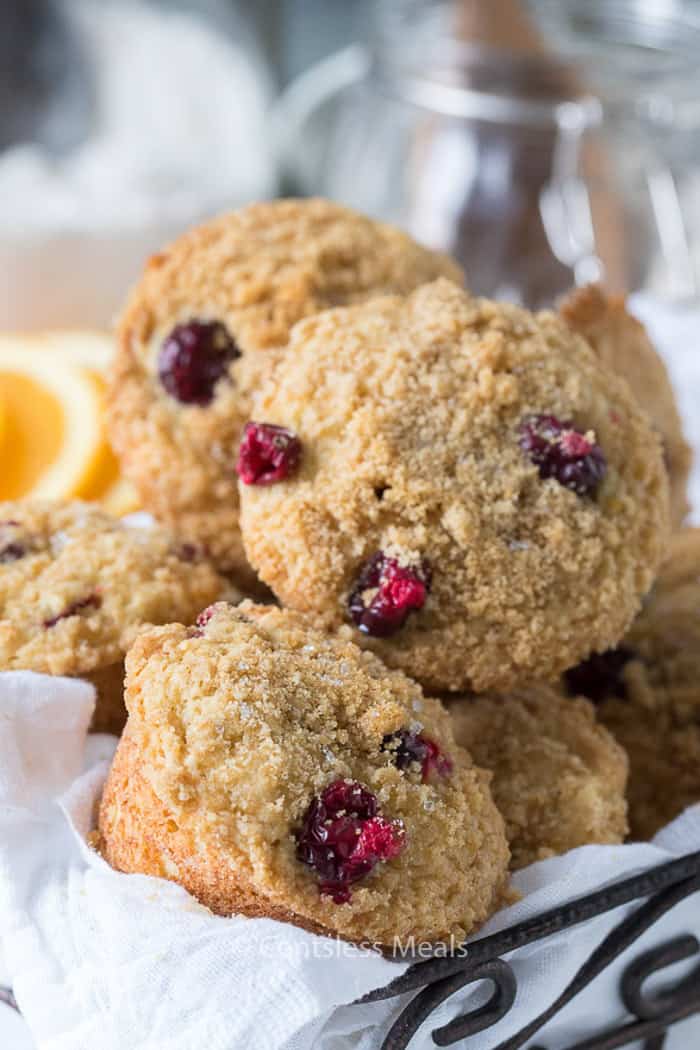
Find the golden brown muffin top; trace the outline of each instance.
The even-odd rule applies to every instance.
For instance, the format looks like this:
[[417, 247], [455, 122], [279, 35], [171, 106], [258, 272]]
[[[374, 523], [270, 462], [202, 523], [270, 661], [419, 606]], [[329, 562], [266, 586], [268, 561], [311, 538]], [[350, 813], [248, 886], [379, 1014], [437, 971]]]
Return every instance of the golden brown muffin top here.
[[[321, 314], [298, 324], [272, 379], [260, 392], [253, 409], [253, 420], [288, 428], [302, 445], [298, 467], [277, 484], [241, 484], [243, 535], [250, 561], [284, 604], [325, 617], [331, 623], [361, 623], [355, 638], [432, 689], [506, 689], [524, 678], [553, 676], [593, 649], [615, 643], [628, 626], [655, 574], [668, 531], [668, 488], [659, 442], [624, 382], [602, 367], [588, 345], [552, 313], [537, 314], [470, 296], [442, 279], [403, 298], [391, 297]], [[379, 637], [362, 620], [362, 610], [381, 602], [399, 576], [399, 586], [413, 586], [411, 612], [389, 637]], [[545, 449], [545, 462], [539, 464], [527, 441]], [[553, 418], [561, 432], [547, 434]]]
[[161, 623], [180, 618], [190, 621], [200, 609], [226, 592], [227, 584], [191, 544], [182, 544], [160, 528], [131, 527], [88, 504], [77, 502], [12, 501], [0, 503], [0, 669], [26, 669], [55, 674], [77, 675], [120, 662], [138, 628], [147, 623]]
[[238, 444], [253, 395], [276, 356], [271, 351], [285, 345], [296, 321], [332, 306], [355, 302], [388, 292], [405, 293], [441, 274], [462, 283], [460, 268], [445, 256], [421, 247], [403, 232], [328, 201], [313, 199], [264, 202], [218, 217], [186, 233], [148, 263], [127, 304], [120, 323], [110, 398], [110, 432], [125, 473], [135, 483], [144, 506], [184, 535], [207, 544], [222, 568], [249, 577], [238, 529], [238, 499], [235, 469]]
[[[219, 603], [204, 614], [195, 629], [172, 625], [142, 633], [127, 657], [127, 705], [130, 713], [129, 734], [139, 750], [141, 771], [178, 826], [192, 834], [194, 864], [198, 842], [215, 842], [233, 866], [241, 866], [260, 895], [302, 917], [354, 939], [369, 938], [389, 944], [394, 936], [461, 936], [495, 909], [503, 886], [507, 852], [502, 823], [489, 794], [486, 777], [454, 742], [448, 716], [438, 701], [423, 697], [419, 686], [354, 645], [345, 631], [335, 638], [323, 635], [298, 613], [244, 602], [235, 608]], [[355, 782], [374, 797], [379, 816], [399, 830], [401, 850], [351, 886], [350, 899], [340, 903], [320, 889], [319, 872], [299, 858], [299, 836], [312, 806], [331, 785]], [[403, 765], [396, 752], [403, 730], [429, 739], [447, 764], [426, 771], [419, 762]]]
[[672, 386], [664, 363], [652, 344], [646, 329], [628, 310], [624, 296], [608, 296], [598, 285], [588, 285], [570, 293], [561, 304], [561, 314], [569, 325], [589, 342], [603, 365], [624, 378], [662, 437], [671, 490], [671, 512], [674, 525], [678, 528], [688, 511], [686, 488], [693, 455], [684, 438], [681, 421]]

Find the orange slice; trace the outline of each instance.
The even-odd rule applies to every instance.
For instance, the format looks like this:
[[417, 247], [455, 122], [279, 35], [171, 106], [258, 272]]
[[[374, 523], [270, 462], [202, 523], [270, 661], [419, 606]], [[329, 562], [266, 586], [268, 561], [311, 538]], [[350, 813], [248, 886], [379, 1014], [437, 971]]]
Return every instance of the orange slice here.
[[2, 462], [3, 450], [7, 428], [7, 412], [4, 401], [3, 402], [0, 392], [0, 463]]
[[118, 463], [108, 443], [104, 424], [105, 374], [113, 355], [113, 340], [108, 334], [96, 331], [55, 330], [41, 333], [0, 335], [0, 499], [21, 497], [78, 498], [98, 501], [111, 513], [118, 516], [140, 509], [135, 489], [120, 476]]
[[30, 495], [39, 498], [81, 497], [90, 498], [117, 478], [118, 470], [104, 433], [103, 410], [103, 380], [85, 368], [72, 364], [64, 358], [16, 337], [0, 338], [0, 398], [4, 411], [4, 434], [0, 451], [0, 498], [12, 499]]

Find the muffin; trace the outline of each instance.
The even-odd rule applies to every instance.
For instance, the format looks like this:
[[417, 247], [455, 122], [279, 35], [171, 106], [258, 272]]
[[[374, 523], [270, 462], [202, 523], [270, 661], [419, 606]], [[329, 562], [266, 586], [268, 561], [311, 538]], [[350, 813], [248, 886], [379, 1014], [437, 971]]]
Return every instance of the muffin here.
[[628, 791], [630, 828], [635, 838], [648, 839], [690, 805], [700, 801], [700, 529], [685, 529], [673, 537], [668, 558], [653, 589], [628, 634], [617, 648], [597, 655], [567, 673], [565, 680], [569, 691], [584, 693], [596, 702], [599, 719], [615, 736], [630, 757], [630, 777]]
[[177, 619], [190, 620], [204, 607], [231, 589], [192, 545], [180, 543], [159, 528], [133, 528], [87, 504], [78, 502], [13, 501], [0, 503], [0, 670], [25, 669], [43, 673], [85, 678], [94, 684], [98, 693], [93, 729], [119, 733], [127, 717], [123, 701], [124, 655], [137, 629], [145, 623], [162, 623]]
[[319, 633], [303, 615], [244, 602], [235, 608], [219, 602], [201, 615], [194, 628], [172, 625], [142, 632], [127, 656], [126, 699], [130, 717], [106, 784], [99, 817], [103, 854], [116, 869], [160, 876], [178, 882], [215, 913], [273, 917], [315, 931], [388, 946], [411, 937], [431, 942], [462, 938], [498, 908], [506, 878], [508, 851], [502, 822], [487, 787], [489, 778], [454, 741], [448, 716], [438, 701], [424, 697], [418, 685], [354, 645], [347, 630], [336, 637]]
[[672, 524], [676, 527], [680, 526], [689, 509], [686, 492], [692, 457], [691, 451], [683, 436], [682, 426], [674, 394], [664, 362], [655, 350], [643, 325], [627, 311], [624, 296], [607, 296], [599, 286], [590, 285], [572, 291], [561, 304], [561, 313], [567, 323], [587, 340], [605, 366], [627, 380], [633, 393], [662, 438], [665, 463], [669, 474]]
[[126, 476], [136, 485], [144, 508], [194, 542], [205, 545], [219, 566], [248, 587], [255, 582], [244, 556], [238, 523], [236, 454], [244, 423], [250, 418], [251, 399], [275, 357], [272, 351], [286, 344], [294, 322], [329, 307], [359, 301], [387, 292], [404, 293], [442, 274], [461, 282], [461, 270], [447, 258], [421, 247], [401, 232], [325, 200], [287, 200], [254, 205], [216, 219], [184, 235], [149, 262], [126, 307], [118, 331], [118, 345], [109, 401], [110, 435]]
[[238, 460], [243, 535], [250, 562], [284, 605], [316, 615], [331, 627], [350, 623], [357, 641], [434, 691], [506, 690], [526, 679], [551, 678], [592, 651], [614, 644], [626, 630], [652, 582], [668, 532], [668, 487], [659, 441], [623, 381], [601, 367], [592, 350], [557, 317], [471, 297], [447, 280], [438, 280], [405, 297], [387, 297], [322, 313], [298, 324], [270, 382], [260, 391], [245, 429]]
[[593, 705], [582, 698], [561, 697], [554, 689], [542, 684], [509, 695], [463, 698], [453, 701], [449, 707], [455, 739], [472, 754], [476, 762], [493, 773], [492, 795], [504, 819], [512, 857], [513, 870], [586, 844], [613, 844], [622, 842], [627, 832], [627, 809], [625, 795], [628, 767], [625, 751], [597, 721]]

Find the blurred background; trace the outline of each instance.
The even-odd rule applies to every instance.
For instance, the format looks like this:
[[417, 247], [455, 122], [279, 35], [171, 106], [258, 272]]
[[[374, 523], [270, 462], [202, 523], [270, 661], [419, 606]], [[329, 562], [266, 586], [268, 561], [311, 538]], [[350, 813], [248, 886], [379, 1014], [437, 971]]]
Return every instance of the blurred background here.
[[700, 0], [218, 0], [24, 0], [4, 5], [0, 52], [0, 329], [108, 325], [147, 253], [196, 220], [219, 210], [280, 193], [328, 195], [407, 228], [419, 239], [453, 253], [464, 263], [472, 290], [537, 306], [549, 303], [573, 284], [600, 279], [614, 289], [643, 290], [671, 303], [698, 302], [700, 287]]
[[183, 230], [210, 214], [280, 194], [329, 196], [406, 228], [419, 240], [457, 256], [473, 291], [538, 307], [552, 304], [573, 285], [599, 280], [615, 291], [634, 291], [633, 307], [650, 325], [675, 379], [689, 437], [700, 445], [700, 358], [695, 353], [700, 311], [700, 0], [5, 0], [0, 33], [0, 498], [31, 496], [96, 498], [116, 514], [136, 509], [136, 495], [119, 473], [104, 424], [105, 374], [114, 350], [109, 328], [147, 256]]

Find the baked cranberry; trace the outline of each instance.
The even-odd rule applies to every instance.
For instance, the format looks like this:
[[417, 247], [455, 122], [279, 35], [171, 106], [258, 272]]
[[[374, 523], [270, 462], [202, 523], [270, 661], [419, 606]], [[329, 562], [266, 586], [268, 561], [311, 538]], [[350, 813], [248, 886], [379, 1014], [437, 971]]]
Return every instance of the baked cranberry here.
[[9, 563], [21, 559], [27, 552], [26, 546], [15, 539], [11, 530], [16, 529], [20, 527], [20, 523], [15, 520], [5, 520], [0, 522], [0, 564], [5, 563]]
[[43, 621], [43, 626], [48, 629], [53, 627], [60, 621], [76, 615], [87, 609], [100, 609], [102, 602], [101, 597], [96, 592], [81, 599], [75, 601], [69, 605], [60, 613]]
[[25, 547], [16, 542], [9, 542], [0, 548], [0, 563], [9, 563], [23, 558], [27, 552]]
[[175, 326], [163, 343], [158, 356], [158, 374], [163, 387], [170, 395], [181, 403], [205, 406], [211, 402], [216, 384], [227, 372], [229, 364], [241, 356], [240, 350], [224, 325], [219, 322], [192, 321]]
[[453, 765], [451, 758], [443, 752], [437, 744], [422, 734], [406, 729], [400, 729], [394, 733], [385, 735], [382, 742], [381, 749], [390, 753], [394, 764], [401, 770], [405, 770], [415, 763], [420, 766], [423, 782], [428, 781], [434, 773], [442, 777], [448, 776], [452, 771]]
[[339, 780], [330, 784], [322, 793], [311, 800], [301, 826], [296, 835], [298, 859], [315, 871], [319, 878], [320, 893], [331, 897], [335, 903], [345, 903], [351, 899], [351, 885], [371, 872], [378, 863], [392, 859], [400, 853], [405, 844], [405, 830], [400, 820], [390, 821], [379, 815], [376, 796], [357, 782]]
[[236, 470], [242, 482], [247, 485], [268, 485], [284, 480], [294, 473], [298, 466], [301, 455], [301, 442], [293, 432], [283, 427], [272, 424], [249, 422], [245, 426], [239, 452]]
[[348, 609], [351, 617], [361, 632], [374, 637], [386, 637], [398, 631], [403, 625], [411, 612], [421, 609], [425, 603], [431, 585], [431, 572], [429, 564], [425, 560], [418, 566], [402, 566], [397, 559], [389, 557], [379, 550], [362, 568], [356, 584], [348, 599]]
[[196, 619], [195, 623], [197, 627], [204, 627], [212, 618], [216, 610], [214, 605], [210, 605], [200, 612]]
[[609, 697], [626, 698], [626, 688], [622, 673], [625, 665], [635, 657], [634, 652], [623, 646], [601, 653], [594, 653], [583, 662], [565, 672], [565, 679], [568, 690], [573, 695], [582, 695], [595, 702], [600, 702]]
[[521, 421], [519, 442], [521, 448], [538, 467], [542, 479], [553, 478], [565, 487], [582, 496], [593, 496], [605, 475], [607, 467], [602, 448], [574, 428], [571, 422], [564, 422], [551, 415], [532, 415]]
[[191, 543], [185, 542], [178, 545], [175, 550], [176, 557], [180, 560], [189, 563], [193, 563], [199, 561], [202, 556], [202, 551], [200, 547]]
[[376, 796], [358, 782], [341, 779], [333, 782], [324, 789], [321, 799], [327, 811], [333, 815], [343, 812], [350, 812], [360, 819], [368, 819], [377, 815], [378, 807]]

